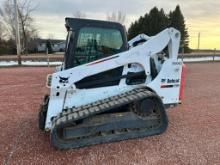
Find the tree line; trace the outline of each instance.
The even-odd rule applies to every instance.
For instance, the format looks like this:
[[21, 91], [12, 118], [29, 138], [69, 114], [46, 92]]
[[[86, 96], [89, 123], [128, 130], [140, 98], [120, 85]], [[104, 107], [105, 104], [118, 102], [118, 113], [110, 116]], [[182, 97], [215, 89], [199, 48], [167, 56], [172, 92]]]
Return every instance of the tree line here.
[[[144, 33], [150, 36], [154, 35], [168, 27], [173, 27], [177, 29], [181, 32], [181, 48], [183, 48], [185, 52], [189, 52], [190, 50], [188, 46], [189, 41], [188, 40], [189, 37], [185, 23], [184, 17], [181, 11], [180, 6], [176, 6], [175, 10], [168, 13], [170, 14], [166, 14], [163, 9], [159, 9], [156, 7], [152, 8], [149, 12], [142, 16], [131, 24], [128, 30], [128, 39], [130, 39], [141, 33]], [[19, 0], [18, 9], [19, 25], [20, 29], [21, 41], [22, 53], [25, 54], [33, 52], [36, 48], [39, 41], [38, 32], [34, 25], [34, 20], [32, 16], [32, 12], [37, 8], [33, 4], [33, 0], [24, 0], [20, 1]], [[14, 20], [15, 18], [13, 4], [13, 0], [5, 0], [4, 4], [0, 8], [0, 54], [16, 54], [15, 33]], [[124, 25], [126, 18], [126, 14], [120, 11], [117, 12], [107, 13], [106, 16], [106, 20], [110, 21], [119, 22]], [[76, 11], [73, 15], [73, 17], [82, 18], [86, 18], [86, 14], [80, 11]], [[46, 42], [47, 47], [51, 47], [50, 39]]]
[[[32, 16], [33, 11], [36, 9], [36, 6], [34, 5], [32, 0], [21, 0], [23, 1], [18, 1], [18, 16], [19, 26], [21, 41], [21, 50], [23, 54], [27, 54], [30, 50], [33, 50], [37, 43], [36, 39], [38, 39], [38, 34], [37, 30], [34, 25], [34, 20]], [[0, 54], [15, 54], [16, 50], [15, 37], [15, 26], [14, 19], [15, 21], [14, 5], [14, 1], [12, 0], [5, 0], [2, 6], [0, 6]]]
[[189, 37], [187, 29], [185, 23], [184, 17], [182, 13], [179, 5], [177, 5], [174, 11], [170, 11], [169, 14], [166, 14], [163, 9], [159, 9], [156, 7], [152, 8], [149, 13], [147, 13], [143, 16], [142, 16], [131, 24], [128, 30], [128, 39], [130, 39], [141, 33], [144, 33], [150, 36], [156, 35], [158, 33], [166, 28], [171, 27], [173, 27], [179, 30], [181, 34], [180, 51], [184, 50], [184, 52], [189, 52], [190, 50], [188, 45], [189, 43]]

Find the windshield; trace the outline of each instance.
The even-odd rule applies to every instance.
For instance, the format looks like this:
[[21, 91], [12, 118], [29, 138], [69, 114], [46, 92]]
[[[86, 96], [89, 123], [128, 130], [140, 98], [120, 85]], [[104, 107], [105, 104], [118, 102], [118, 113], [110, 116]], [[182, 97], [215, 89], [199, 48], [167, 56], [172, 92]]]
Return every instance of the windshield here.
[[123, 40], [120, 31], [115, 29], [99, 28], [89, 27], [84, 28], [80, 29], [78, 37], [74, 54], [74, 66], [90, 62], [101, 58], [121, 52], [121, 49], [123, 44]]

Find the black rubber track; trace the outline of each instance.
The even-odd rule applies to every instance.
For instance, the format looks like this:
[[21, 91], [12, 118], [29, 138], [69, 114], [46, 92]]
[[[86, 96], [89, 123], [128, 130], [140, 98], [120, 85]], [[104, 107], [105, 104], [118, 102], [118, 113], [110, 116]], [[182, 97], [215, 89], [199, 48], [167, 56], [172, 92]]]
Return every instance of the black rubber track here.
[[48, 106], [49, 99], [49, 95], [45, 95], [44, 98], [42, 106], [41, 104], [40, 107], [38, 117], [38, 124], [40, 125], [38, 125], [40, 130], [44, 130], [45, 126], [46, 117]]
[[[147, 89], [142, 88], [140, 89], [136, 89], [114, 97], [99, 101], [95, 103], [84, 106], [80, 108], [70, 109], [60, 114], [55, 118], [53, 119], [50, 140], [51, 138], [51, 145], [58, 149], [67, 149], [83, 147], [102, 143], [119, 141], [129, 139], [140, 138], [149, 136], [156, 135], [163, 133], [166, 129], [168, 125], [168, 121], [164, 106], [159, 96], [147, 90]], [[126, 105], [130, 106], [140, 100], [147, 98], [151, 98], [156, 101], [157, 117], [158, 125], [151, 126], [147, 125], [137, 129], [128, 129], [118, 130], [113, 130], [112, 133], [105, 135], [101, 135], [106, 131], [100, 132], [100, 135], [81, 137], [83, 138], [66, 139], [61, 135], [64, 129], [70, 125], [74, 124], [78, 121], [95, 115], [99, 114], [103, 112], [102, 107], [105, 112], [111, 109], [119, 106], [124, 105], [123, 101], [119, 101], [123, 99]], [[116, 99], [121, 103], [112, 106], [109, 108], [103, 105], [115, 99]], [[147, 120], [146, 116], [143, 118], [140, 116], [132, 122], [135, 126], [135, 122], [140, 122], [143, 120]], [[88, 109], [92, 107], [99, 107], [99, 109], [91, 111], [91, 115]], [[130, 97], [130, 95], [132, 99], [125, 99]], [[78, 115], [75, 114], [77, 111]]]

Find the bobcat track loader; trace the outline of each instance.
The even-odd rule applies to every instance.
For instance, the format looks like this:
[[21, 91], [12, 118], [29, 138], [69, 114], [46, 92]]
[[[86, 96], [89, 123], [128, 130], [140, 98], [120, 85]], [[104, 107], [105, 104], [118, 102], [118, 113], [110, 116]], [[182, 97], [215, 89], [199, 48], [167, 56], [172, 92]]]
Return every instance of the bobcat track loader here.
[[123, 26], [118, 23], [83, 19], [70, 18], [66, 18], [66, 26], [68, 33], [66, 41], [66, 50], [63, 65], [56, 68], [56, 72], [48, 76], [47, 85], [50, 89], [50, 94], [46, 95], [40, 109], [39, 116], [39, 129], [46, 131], [50, 131], [50, 138], [52, 146], [61, 149], [77, 148], [101, 143], [110, 142], [143, 137], [160, 134], [167, 129], [168, 121], [165, 109], [176, 105], [180, 103], [183, 95], [184, 75], [184, 69], [182, 61], [177, 59], [180, 40], [180, 32], [173, 28], [168, 28], [152, 37], [142, 34], [127, 42], [126, 33]]

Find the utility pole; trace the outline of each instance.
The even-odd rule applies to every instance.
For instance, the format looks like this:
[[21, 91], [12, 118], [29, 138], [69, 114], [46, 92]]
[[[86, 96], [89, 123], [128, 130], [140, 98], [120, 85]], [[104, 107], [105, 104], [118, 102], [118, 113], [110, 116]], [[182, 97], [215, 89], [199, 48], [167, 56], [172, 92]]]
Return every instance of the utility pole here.
[[16, 35], [16, 39], [17, 53], [18, 65], [21, 65], [21, 48], [20, 39], [19, 26], [18, 13], [18, 9], [17, 0], [14, 0], [14, 4], [15, 16], [15, 25]]
[[200, 48], [200, 31], [198, 34], [198, 51]]

